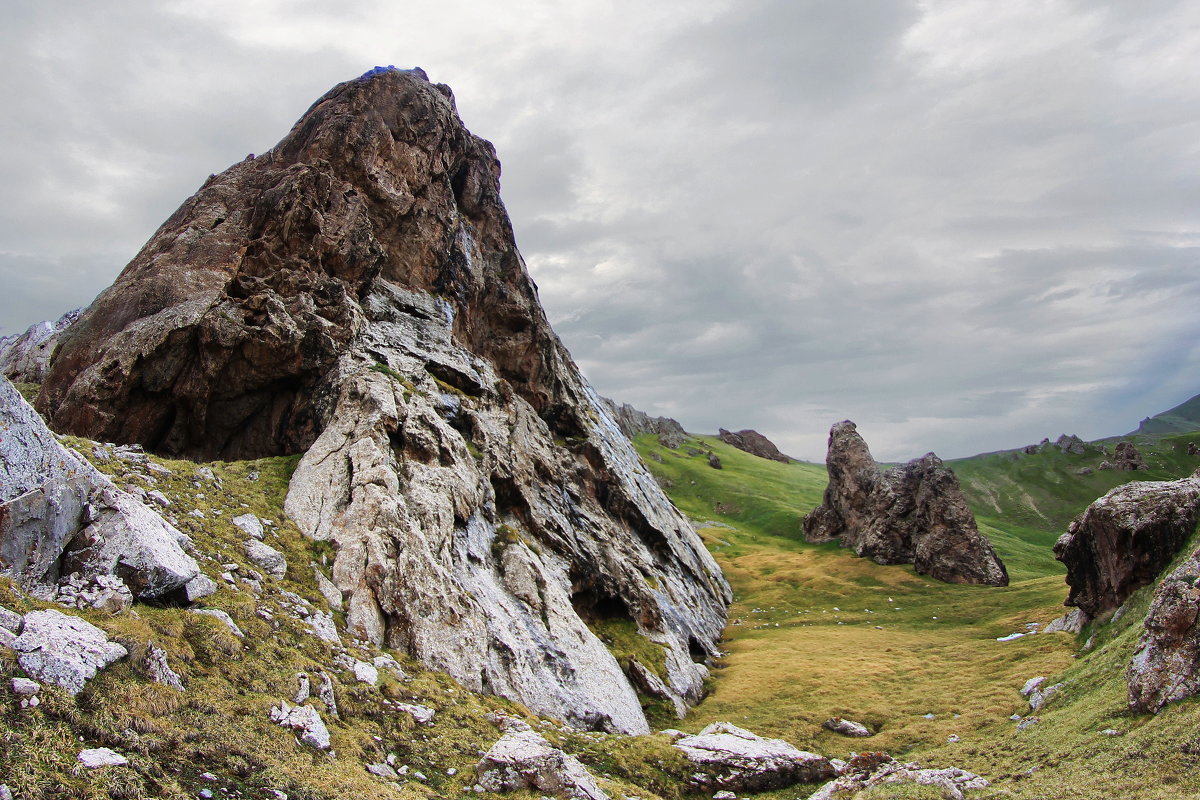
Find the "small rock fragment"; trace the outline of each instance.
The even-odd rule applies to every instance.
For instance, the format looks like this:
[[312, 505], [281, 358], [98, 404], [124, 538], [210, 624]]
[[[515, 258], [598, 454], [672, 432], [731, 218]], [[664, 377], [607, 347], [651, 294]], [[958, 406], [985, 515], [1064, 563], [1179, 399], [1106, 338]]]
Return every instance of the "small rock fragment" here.
[[85, 749], [79, 753], [78, 758], [85, 768], [96, 768], [110, 766], [123, 766], [128, 764], [127, 758], [107, 747]]

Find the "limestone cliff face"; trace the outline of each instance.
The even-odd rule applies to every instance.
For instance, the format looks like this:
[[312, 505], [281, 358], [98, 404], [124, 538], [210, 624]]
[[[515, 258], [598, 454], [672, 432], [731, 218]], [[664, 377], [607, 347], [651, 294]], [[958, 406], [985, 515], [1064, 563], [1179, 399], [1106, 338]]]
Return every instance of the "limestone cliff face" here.
[[805, 538], [814, 542], [836, 541], [881, 564], [913, 563], [917, 572], [948, 582], [1007, 586], [1008, 576], [1005, 567], [978, 528], [955, 477], [933, 453], [885, 471], [878, 466], [852, 421], [837, 422], [830, 431], [827, 459], [829, 482], [821, 505], [804, 518]]
[[696, 701], [725, 619], [730, 589], [688, 522], [665, 498], [547, 323], [499, 198], [499, 165], [491, 145], [464, 129], [447, 86], [430, 84], [423, 72], [388, 69], [341, 84], [321, 98], [274, 149], [213, 177], [179, 209], [64, 337], [37, 403], [56, 428], [187, 457], [236, 458], [305, 451], [289, 491], [287, 510], [308, 535], [336, 543], [333, 581], [344, 594], [351, 633], [405, 649], [474, 689], [497, 693], [582, 726], [637, 732], [647, 728], [634, 686], [592, 629], [627, 625], [662, 648], [661, 663], [641, 666], [659, 680], [639, 682], [678, 705]]

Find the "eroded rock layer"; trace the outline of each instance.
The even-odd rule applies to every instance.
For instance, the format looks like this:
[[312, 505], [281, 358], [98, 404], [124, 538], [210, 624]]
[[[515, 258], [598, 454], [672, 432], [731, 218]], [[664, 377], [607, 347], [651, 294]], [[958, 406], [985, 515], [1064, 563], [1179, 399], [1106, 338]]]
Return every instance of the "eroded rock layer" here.
[[621, 629], [645, 636], [662, 655], [643, 665], [672, 699], [694, 703], [724, 623], [729, 587], [686, 519], [668, 502], [550, 328], [516, 247], [498, 191], [499, 165], [491, 145], [465, 131], [447, 87], [429, 83], [423, 72], [388, 69], [339, 85], [315, 104], [275, 148], [213, 177], [179, 209], [64, 337], [38, 402], [57, 428], [173, 454], [205, 458], [237, 458], [306, 451], [292, 481], [286, 508], [308, 535], [336, 543], [333, 582], [344, 597], [349, 629], [357, 636], [403, 648], [473, 689], [498, 693], [578, 725], [633, 732], [647, 730], [637, 692], [596, 632]]
[[1153, 582], [1184, 545], [1195, 529], [1200, 509], [1200, 478], [1194, 476], [1177, 481], [1161, 482], [1132, 482], [1115, 488], [1094, 502], [1073, 521], [1054, 546], [1055, 557], [1066, 565], [1070, 589], [1066, 605], [1079, 607], [1090, 619], [1117, 608], [1136, 590]]
[[916, 571], [947, 582], [1004, 586], [1008, 583], [1007, 571], [986, 537], [980, 533], [954, 474], [932, 453], [885, 471], [880, 469], [852, 421], [842, 421], [831, 427], [827, 457], [829, 480], [822, 505], [810, 512], [803, 521], [806, 540], [814, 542], [839, 541], [841, 545], [881, 564], [913, 563]]

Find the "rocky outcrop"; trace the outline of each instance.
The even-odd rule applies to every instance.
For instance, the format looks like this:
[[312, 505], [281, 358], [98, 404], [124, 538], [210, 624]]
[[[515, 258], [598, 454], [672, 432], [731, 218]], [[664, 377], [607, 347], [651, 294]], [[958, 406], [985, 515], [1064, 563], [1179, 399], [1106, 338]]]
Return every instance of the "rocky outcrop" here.
[[719, 430], [718, 436], [721, 440], [734, 447], [759, 457], [784, 463], [790, 463], [792, 459], [780, 452], [776, 446], [766, 437], [750, 428], [733, 433], [723, 428]]
[[836, 779], [826, 784], [809, 796], [807, 800], [844, 800], [874, 787], [891, 785], [912, 784], [936, 787], [945, 800], [964, 800], [964, 790], [986, 789], [991, 783], [978, 775], [956, 767], [937, 769], [923, 768], [915, 762], [903, 763], [896, 761], [884, 753], [863, 753], [851, 759], [846, 771]]
[[1144, 630], [1127, 671], [1129, 705], [1134, 711], [1156, 713], [1166, 704], [1200, 694], [1200, 567], [1200, 549], [1162, 581], [1156, 589], [1144, 625]]
[[546, 739], [518, 720], [512, 719], [506, 722], [507, 731], [487, 752], [476, 766], [476, 777], [479, 785], [487, 792], [533, 791], [571, 800], [608, 800], [609, 796], [598, 785], [595, 778], [578, 759], [549, 744]]
[[914, 564], [916, 571], [947, 582], [1007, 586], [1007, 571], [987, 539], [979, 531], [954, 474], [932, 453], [885, 471], [880, 469], [852, 421], [837, 422], [830, 431], [827, 460], [829, 480], [822, 504], [803, 519], [805, 538], [811, 542], [839, 541], [841, 545], [880, 564]]
[[1104, 460], [1097, 469], [1104, 470], [1136, 471], [1149, 469], [1141, 454], [1133, 444], [1123, 440], [1117, 444], [1114, 450], [1112, 461]]
[[23, 333], [17, 336], [0, 339], [0, 372], [12, 382], [39, 383], [43, 381], [48, 370], [50, 358], [62, 334], [79, 318], [84, 309], [76, 309], [65, 314], [55, 322], [45, 321], [33, 324]]
[[619, 404], [608, 398], [601, 398], [622, 432], [631, 440], [638, 435], [650, 434], [655, 435], [663, 446], [674, 449], [682, 445], [689, 438], [679, 422], [669, 417], [654, 417], [627, 404]]
[[1076, 435], [1061, 434], [1054, 444], [1063, 454], [1070, 454], [1081, 455], [1086, 452], [1086, 444]]
[[[123, 583], [133, 597], [154, 600], [169, 599], [200, 573], [196, 561], [182, 549], [188, 539], [138, 499], [124, 492], [79, 456], [61, 445], [11, 383], [0, 377], [0, 568], [28, 588], [52, 589], [60, 578], [74, 574], [85, 582], [108, 577]], [[120, 589], [107, 580], [105, 588]]]
[[1200, 509], [1200, 477], [1192, 477], [1170, 482], [1132, 482], [1115, 488], [1094, 502], [1073, 521], [1054, 546], [1055, 557], [1066, 565], [1070, 592], [1065, 605], [1078, 607], [1089, 619], [1117, 608], [1136, 590], [1153, 582], [1172, 560], [1194, 531]]
[[43, 681], [61, 686], [72, 694], [77, 694], [97, 672], [129, 654], [125, 647], [109, 640], [106, 633], [83, 619], [54, 610], [32, 611], [24, 615], [21, 633], [11, 645], [22, 668], [30, 675]]
[[465, 131], [447, 87], [429, 83], [423, 72], [383, 69], [339, 85], [321, 98], [274, 149], [213, 177], [170, 219], [64, 337], [38, 401], [59, 428], [176, 455], [226, 459], [305, 451], [291, 484], [285, 509], [307, 535], [336, 545], [331, 581], [342, 596], [350, 634], [402, 649], [474, 689], [499, 694], [580, 726], [642, 733], [647, 727], [635, 688], [588, 624], [614, 619], [627, 621], [664, 652], [665, 684], [679, 700], [696, 701], [725, 621], [729, 587], [687, 520], [671, 505], [550, 328], [520, 256], [498, 193], [499, 166], [491, 145]]
[[764, 738], [729, 723], [718, 722], [707, 726], [698, 734], [677, 739], [673, 746], [681, 750], [692, 764], [692, 784], [701, 791], [728, 790], [739, 792], [756, 792], [782, 788], [803, 782], [813, 782], [834, 777], [837, 773], [828, 758], [797, 749], [783, 740]]

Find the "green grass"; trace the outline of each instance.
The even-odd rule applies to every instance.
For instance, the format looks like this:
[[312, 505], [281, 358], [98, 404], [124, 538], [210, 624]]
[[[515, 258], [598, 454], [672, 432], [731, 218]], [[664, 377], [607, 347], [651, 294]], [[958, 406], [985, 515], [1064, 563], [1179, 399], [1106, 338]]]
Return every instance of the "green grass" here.
[[[993, 780], [993, 788], [972, 795], [983, 798], [1180, 798], [1200, 796], [1194, 751], [1200, 754], [1200, 703], [1181, 703], [1156, 717], [1130, 716], [1126, 710], [1124, 673], [1152, 590], [1142, 589], [1119, 624], [1096, 628], [1097, 648], [1077, 658], [1084, 636], [1036, 635], [1001, 643], [996, 638], [1061, 615], [1067, 586], [1051, 548], [1070, 520], [1105, 491], [1130, 480], [1165, 480], [1192, 473], [1200, 458], [1186, 456], [1187, 444], [1200, 438], [1192, 433], [1141, 446], [1150, 471], [1077, 473], [1082, 466], [1096, 466], [1103, 456], [1097, 448], [1081, 456], [1052, 451], [1032, 455], [992, 454], [951, 462], [980, 526], [1007, 565], [1012, 584], [1003, 588], [944, 585], [903, 566], [882, 567], [833, 545], [803, 543], [799, 522], [820, 500], [826, 481], [824, 466], [799, 463], [785, 465], [749, 456], [710, 437], [699, 437], [673, 452], [650, 437], [638, 437], [639, 451], [677, 505], [702, 525], [700, 532], [736, 591], [722, 659], [711, 694], [682, 725], [689, 730], [724, 719], [764, 735], [779, 736], [804, 749], [845, 758], [851, 750], [878, 749], [931, 766], [963, 766]], [[1008, 716], [1029, 709], [1017, 690], [1034, 674], [1069, 683], [1067, 690], [1039, 713], [1042, 723], [1018, 734]], [[847, 740], [820, 727], [830, 715], [861, 721], [877, 733], [867, 740]], [[937, 797], [926, 787], [882, 787], [862, 797]], [[726, 469], [711, 470], [704, 454], [688, 456], [686, 447], [717, 452]], [[1108, 726], [1128, 732], [1123, 738], [1098, 735]], [[764, 795], [773, 798], [804, 796], [795, 789]]]

